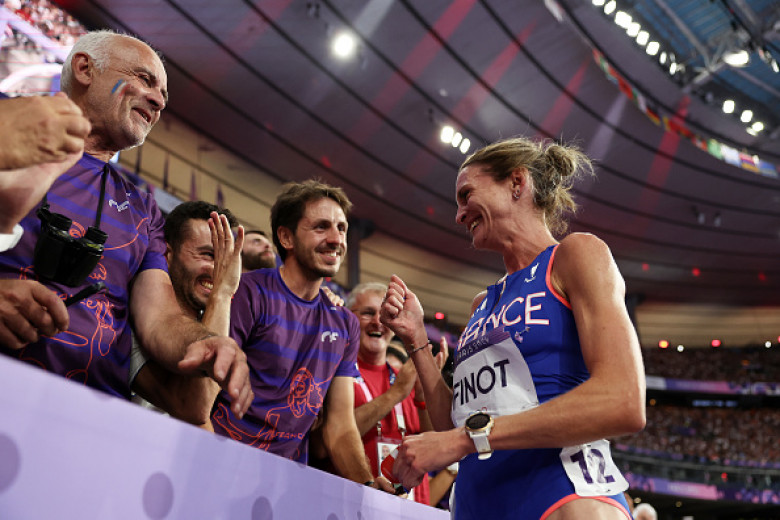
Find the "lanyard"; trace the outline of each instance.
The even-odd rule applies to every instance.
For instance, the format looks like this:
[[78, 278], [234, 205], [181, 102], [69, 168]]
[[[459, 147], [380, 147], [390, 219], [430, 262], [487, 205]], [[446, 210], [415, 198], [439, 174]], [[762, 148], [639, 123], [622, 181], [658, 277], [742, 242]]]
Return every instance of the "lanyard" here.
[[[393, 408], [395, 417], [398, 425], [398, 428], [402, 438], [404, 437], [406, 429], [401, 402], [397, 402]], [[373, 398], [369, 389], [364, 379], [360, 377], [359, 384], [365, 396], [366, 402], [370, 402]], [[392, 386], [395, 381], [395, 374], [389, 364], [387, 364], [389, 384]], [[377, 424], [377, 428], [378, 436], [381, 436], [382, 432], [381, 427], [381, 419]]]
[[[95, 228], [100, 229], [101, 219], [106, 190], [106, 181], [111, 169], [107, 162], [102, 169], [101, 178], [100, 192], [94, 225]], [[40, 209], [43, 215], [46, 215], [49, 219], [50, 211], [50, 206], [47, 197], [47, 193], [42, 198], [42, 205]]]

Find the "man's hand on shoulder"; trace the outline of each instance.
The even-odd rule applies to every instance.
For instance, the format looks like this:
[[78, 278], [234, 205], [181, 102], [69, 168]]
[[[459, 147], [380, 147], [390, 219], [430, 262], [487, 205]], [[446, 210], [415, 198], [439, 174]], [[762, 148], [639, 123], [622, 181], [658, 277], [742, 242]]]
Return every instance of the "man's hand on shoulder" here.
[[253, 399], [246, 356], [233, 339], [225, 336], [219, 336], [213, 335], [192, 343], [187, 346], [184, 358], [178, 364], [178, 368], [185, 373], [191, 373], [201, 371], [206, 373], [218, 383], [220, 387], [227, 391], [231, 399], [231, 409], [236, 416], [241, 418], [251, 404]]
[[328, 298], [333, 306], [340, 307], [344, 307], [344, 299], [339, 296], [335, 293], [327, 286], [323, 285], [321, 288]]
[[37, 281], [29, 280], [0, 280], [0, 344], [8, 348], [19, 349], [38, 340], [41, 335], [52, 336], [68, 328], [69, 322], [68, 312], [62, 300], [52, 291]]

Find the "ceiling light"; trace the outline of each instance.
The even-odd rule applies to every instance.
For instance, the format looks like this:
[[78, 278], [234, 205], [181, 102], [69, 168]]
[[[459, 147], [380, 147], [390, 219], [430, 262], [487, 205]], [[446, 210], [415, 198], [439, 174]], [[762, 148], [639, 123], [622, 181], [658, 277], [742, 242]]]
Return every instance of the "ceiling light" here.
[[736, 67], [743, 67], [749, 63], [749, 55], [747, 51], [743, 50], [728, 52], [724, 54], [723, 59], [727, 64]]
[[755, 132], [760, 132], [764, 129], [764, 125], [762, 122], [758, 121], [757, 121], [753, 123], [751, 127]]
[[744, 110], [741, 115], [740, 119], [743, 123], [747, 123], [751, 121], [753, 117], [753, 112], [750, 110]]
[[728, 99], [724, 101], [722, 109], [724, 113], [729, 114], [733, 113], [735, 109], [735, 103], [732, 99]]
[[663, 53], [662, 51], [659, 57], [659, 61], [662, 65], [666, 63], [667, 59], [667, 53], [664, 51]]
[[333, 53], [340, 58], [345, 59], [350, 57], [354, 54], [357, 47], [357, 42], [355, 38], [352, 34], [345, 32], [341, 32], [333, 39], [332, 48]]
[[637, 43], [641, 46], [646, 46], [649, 40], [649, 33], [646, 31], [640, 31], [636, 39]]
[[463, 136], [460, 132], [456, 132], [452, 138], [451, 143], [453, 147], [457, 148], [460, 144], [462, 140]]
[[747, 129], [746, 127], [746, 132], [752, 136], [754, 136], [754, 137], [758, 135], [758, 131], [757, 133], [752, 127], [748, 127]]
[[770, 62], [770, 66], [775, 73], [780, 73], [780, 67], [775, 59], [772, 58]]
[[633, 22], [628, 26], [627, 31], [628, 36], [632, 37], [638, 37], [636, 36], [640, 33], [641, 27], [641, 25], [637, 22]]
[[615, 15], [615, 24], [622, 28], [627, 29], [632, 21], [632, 17], [627, 13], [623, 11], [618, 11]]
[[593, 5], [599, 7], [603, 6], [605, 2], [605, 0], [592, 0]]
[[454, 135], [454, 128], [446, 124], [442, 129], [440, 135], [440, 140], [446, 144], [451, 143]]
[[651, 56], [655, 56], [658, 52], [660, 49], [660, 45], [657, 41], [652, 41], [647, 45], [646, 50], [647, 54]]
[[764, 345], [765, 345], [765, 348], [771, 348], [771, 341], [766, 341]]
[[673, 62], [672, 62], [669, 68], [669, 72], [672, 76], [673, 75], [677, 72], [677, 63]]
[[611, 0], [605, 4], [604, 8], [604, 12], [606, 15], [610, 15], [614, 12], [617, 7], [617, 4], [615, 0]]
[[681, 344], [677, 346], [677, 351], [679, 352], [683, 352], [684, 350], [684, 345], [681, 345]]
[[459, 148], [461, 152], [461, 153], [465, 154], [469, 151], [470, 145], [470, 139], [466, 138], [462, 140], [462, 141]]
[[692, 209], [697, 222], [701, 225], [705, 224], [706, 220], [706, 215], [695, 206], [693, 206]]

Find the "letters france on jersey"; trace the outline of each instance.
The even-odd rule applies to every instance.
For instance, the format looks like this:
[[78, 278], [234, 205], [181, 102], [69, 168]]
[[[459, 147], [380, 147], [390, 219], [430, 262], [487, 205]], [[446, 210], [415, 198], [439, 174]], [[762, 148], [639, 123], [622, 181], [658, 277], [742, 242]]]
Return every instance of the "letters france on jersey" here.
[[[556, 246], [551, 246], [540, 254], [529, 266], [508, 276], [497, 284], [488, 288], [488, 294], [472, 316], [456, 347], [452, 418], [459, 427], [472, 412], [481, 411], [497, 416], [521, 413], [568, 391], [585, 381], [590, 376], [582, 357], [578, 335], [569, 303], [553, 289], [549, 281]], [[604, 496], [623, 504], [622, 493], [629, 486], [612, 461], [607, 440], [601, 440], [590, 444], [559, 449], [508, 450], [496, 451], [488, 460], [478, 460], [474, 453], [461, 461], [455, 496], [455, 517], [459, 519], [538, 519], [573, 495], [586, 496]]]
[[229, 401], [224, 391], [218, 396], [212, 418], [215, 432], [296, 461], [307, 463], [309, 431], [318, 414], [333, 378], [337, 376], [357, 377], [356, 361], [359, 342], [359, 325], [356, 317], [347, 309], [332, 306], [322, 291], [313, 301], [303, 300], [290, 291], [281, 279], [278, 269], [263, 269], [244, 274], [231, 306], [231, 335], [246, 353], [254, 399], [243, 419], [239, 420], [230, 412]]

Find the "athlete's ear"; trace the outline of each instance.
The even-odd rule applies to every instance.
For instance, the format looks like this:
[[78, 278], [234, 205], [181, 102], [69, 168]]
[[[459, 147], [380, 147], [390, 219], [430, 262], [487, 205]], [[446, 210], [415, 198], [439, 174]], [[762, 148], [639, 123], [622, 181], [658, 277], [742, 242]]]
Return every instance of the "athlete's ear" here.
[[512, 186], [513, 191], [517, 189], [521, 189], [525, 186], [529, 173], [528, 169], [524, 167], [515, 168], [510, 175]]
[[171, 264], [173, 252], [172, 248], [169, 243], [166, 242], [166, 248], [165, 257], [169, 267], [169, 270]]

